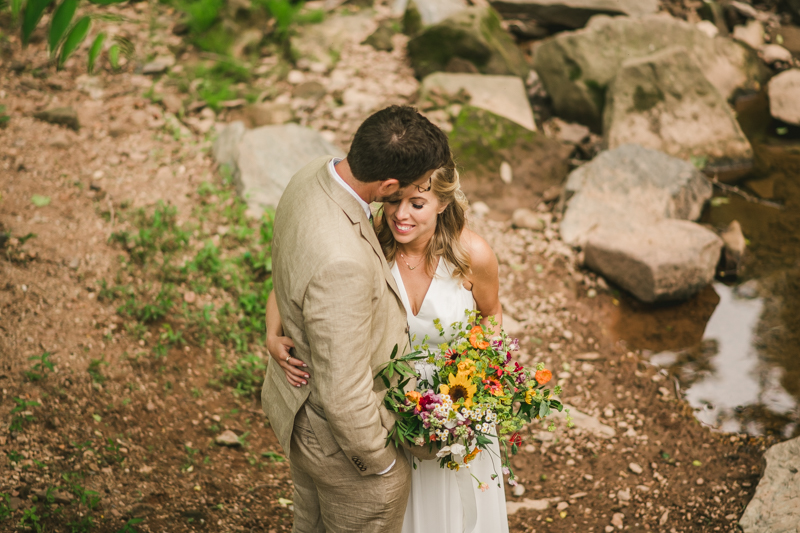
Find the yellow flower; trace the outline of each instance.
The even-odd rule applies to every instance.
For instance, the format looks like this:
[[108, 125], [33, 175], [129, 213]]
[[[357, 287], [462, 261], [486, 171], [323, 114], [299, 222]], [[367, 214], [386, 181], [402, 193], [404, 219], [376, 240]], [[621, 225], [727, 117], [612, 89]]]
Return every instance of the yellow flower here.
[[471, 382], [467, 375], [460, 374], [451, 374], [448, 379], [450, 385], [440, 384], [440, 394], [444, 394], [449, 395], [454, 404], [464, 399], [463, 406], [469, 409], [473, 404], [472, 399], [477, 390], [477, 386]]
[[419, 402], [422, 396], [418, 391], [408, 391], [405, 396], [412, 403], [417, 405], [417, 407], [419, 406]]
[[475, 363], [472, 359], [466, 359], [457, 364], [458, 369], [458, 373], [465, 376], [470, 377], [475, 374], [476, 370]]
[[530, 405], [535, 395], [535, 392], [532, 390], [527, 390], [525, 394], [525, 402]]

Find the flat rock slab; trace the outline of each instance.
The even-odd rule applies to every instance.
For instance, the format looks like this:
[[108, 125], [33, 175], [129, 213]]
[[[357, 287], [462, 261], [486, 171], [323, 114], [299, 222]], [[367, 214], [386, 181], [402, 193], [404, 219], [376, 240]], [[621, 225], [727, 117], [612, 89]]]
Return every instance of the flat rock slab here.
[[665, 219], [653, 225], [640, 227], [635, 222], [626, 228], [619, 226], [604, 226], [591, 233], [584, 249], [586, 266], [600, 273], [644, 302], [672, 301], [687, 299], [712, 281], [720, 256], [722, 241], [715, 233], [693, 222], [683, 220]]
[[800, 126], [800, 69], [792, 69], [780, 73], [770, 80], [768, 87], [768, 92], [770, 104], [770, 112], [773, 117], [786, 123]]
[[465, 0], [404, 0], [406, 1], [396, 3], [395, 11], [402, 7], [402, 11], [404, 11], [406, 20], [410, 17], [418, 17], [418, 22], [422, 27], [434, 25], [439, 23], [469, 6]]
[[[607, 92], [604, 115], [604, 132], [610, 150], [629, 143], [636, 143], [682, 159], [699, 161], [708, 166], [733, 166], [751, 163], [753, 155], [752, 149], [727, 102], [707, 79], [694, 59], [684, 47], [678, 46], [664, 49], [653, 54], [624, 62]], [[800, 92], [795, 103], [800, 119]]]
[[582, 28], [593, 15], [618, 15], [639, 16], [656, 13], [659, 6], [658, 0], [490, 0], [491, 5], [505, 18], [516, 19], [533, 19], [542, 25], [572, 28]]
[[215, 158], [220, 164], [227, 163], [232, 167], [234, 181], [239, 195], [243, 198], [254, 213], [259, 214], [265, 209], [276, 207], [286, 186], [294, 174], [315, 158], [326, 155], [345, 158], [344, 152], [329, 142], [317, 131], [292, 123], [281, 125], [265, 126], [251, 130], [246, 130], [241, 122], [232, 124], [221, 132], [214, 144], [213, 151]]
[[525, 78], [530, 69], [522, 53], [508, 33], [502, 28], [499, 15], [490, 7], [471, 7], [459, 11], [455, 14], [439, 23], [425, 28], [408, 42], [407, 49], [409, 59], [417, 77], [421, 79], [434, 72], [449, 71], [464, 72], [466, 67], [483, 74], [515, 75]]
[[523, 81], [517, 76], [486, 75], [461, 73], [449, 73], [437, 72], [424, 78], [421, 85], [421, 96], [425, 97], [433, 89], [438, 89], [445, 93], [455, 94], [464, 89], [470, 96], [470, 105], [506, 118], [532, 131], [537, 129]]
[[605, 439], [610, 439], [616, 437], [616, 431], [611, 427], [601, 422], [598, 418], [584, 413], [568, 405], [565, 405], [565, 410], [561, 412], [555, 411], [552, 414], [555, 418], [566, 419], [566, 409], [569, 409], [569, 415], [573, 418], [574, 428], [586, 431], [598, 437]]
[[549, 507], [550, 503], [547, 499], [535, 500], [526, 499], [519, 502], [507, 502], [506, 505], [507, 514], [510, 515], [514, 514], [520, 510], [528, 510], [541, 511], [545, 510]]
[[72, 107], [61, 107], [44, 110], [34, 113], [34, 117], [40, 120], [50, 123], [65, 126], [76, 131], [80, 130], [80, 125], [77, 113]]
[[712, 196], [713, 187], [706, 177], [690, 163], [655, 150], [647, 149], [633, 143], [600, 153], [596, 158], [571, 172], [565, 186], [566, 196], [571, 198], [560, 226], [563, 241], [572, 246], [585, 246], [590, 231], [604, 224], [614, 224], [635, 219], [646, 224], [652, 224], [667, 218], [694, 220], [700, 217], [705, 202]]
[[739, 523], [744, 533], [800, 533], [800, 437], [770, 447], [765, 454], [766, 468], [753, 497], [746, 509]]
[[302, 57], [322, 64], [329, 69], [334, 66], [336, 57], [346, 44], [360, 43], [373, 32], [377, 26], [370, 10], [363, 10], [354, 15], [336, 14], [327, 16], [324, 23], [301, 26], [298, 35], [292, 38], [292, 47]]
[[593, 17], [584, 29], [559, 34], [543, 41], [535, 50], [534, 66], [553, 102], [557, 115], [568, 120], [585, 124], [600, 131], [606, 90], [625, 61], [645, 56], [678, 44], [690, 50], [707, 79], [725, 99], [729, 99], [737, 88], [754, 88], [765, 79], [767, 74], [756, 53], [745, 45], [728, 39], [710, 37], [694, 25], [662, 14], [639, 17], [612, 17], [601, 15]]

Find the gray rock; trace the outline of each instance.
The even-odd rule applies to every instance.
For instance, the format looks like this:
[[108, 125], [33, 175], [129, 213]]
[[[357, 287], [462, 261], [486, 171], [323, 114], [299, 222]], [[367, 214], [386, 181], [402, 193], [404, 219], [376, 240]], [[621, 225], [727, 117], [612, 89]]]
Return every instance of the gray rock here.
[[682, 47], [670, 47], [647, 56], [630, 60], [623, 63], [607, 92], [604, 115], [604, 131], [610, 150], [629, 143], [634, 143], [684, 159], [705, 160], [709, 166], [724, 166], [751, 162], [753, 154], [751, 147], [726, 101], [706, 78], [692, 56]]
[[603, 152], [593, 160], [570, 173], [565, 186], [566, 197], [572, 196], [560, 226], [563, 241], [572, 246], [584, 246], [590, 231], [607, 221], [626, 220], [637, 220], [645, 224], [654, 223], [665, 218], [696, 220], [700, 215], [704, 204], [712, 195], [713, 187], [706, 177], [690, 163], [659, 152], [631, 144]]
[[658, 12], [659, 0], [490, 0], [491, 5], [506, 19], [533, 19], [541, 25], [574, 28], [582, 28], [593, 15], [618, 15], [641, 16]]
[[536, 231], [541, 231], [545, 229], [546, 223], [544, 219], [538, 214], [530, 209], [522, 208], [515, 210], [512, 215], [512, 224], [516, 227], [530, 229]]
[[772, 446], [764, 455], [766, 466], [753, 498], [748, 505], [739, 523], [745, 533], [798, 533], [800, 529], [800, 483], [800, 437]]
[[291, 41], [292, 47], [302, 57], [312, 61], [322, 63], [327, 70], [334, 66], [336, 58], [347, 43], [360, 43], [376, 28], [370, 10], [362, 10], [352, 15], [338, 13], [327, 16], [324, 23], [298, 26], [299, 33]]
[[247, 127], [252, 128], [268, 125], [283, 124], [292, 120], [293, 114], [289, 103], [271, 102], [262, 102], [248, 105], [241, 110], [241, 119]]
[[779, 62], [791, 64], [792, 60], [792, 53], [783, 46], [776, 44], [770, 44], [763, 47], [760, 52], [765, 63], [769, 65]]
[[212, 146], [212, 154], [219, 165], [227, 165], [232, 168], [235, 166], [238, 155], [238, 145], [246, 130], [245, 124], [239, 120], [230, 124], [219, 133]]
[[506, 502], [507, 515], [511, 515], [516, 513], [520, 510], [526, 510], [543, 511], [549, 507], [550, 503], [547, 499], [535, 500], [525, 499], [520, 502]]
[[312, 100], [316, 101], [324, 97], [327, 91], [324, 85], [316, 81], [306, 81], [300, 83], [293, 88], [292, 92], [292, 96], [299, 99]]
[[414, 35], [420, 31], [425, 27], [435, 25], [463, 10], [469, 6], [465, 0], [406, 0], [403, 18], [403, 28], [405, 33], [409, 35]]
[[732, 35], [733, 38], [746, 44], [752, 48], [758, 50], [764, 45], [764, 29], [761, 23], [756, 20], [749, 20], [746, 25], [735, 26]]
[[216, 444], [223, 446], [236, 447], [241, 446], [241, 442], [238, 437], [232, 430], [226, 430], [219, 435], [215, 439]]
[[666, 219], [651, 225], [643, 227], [637, 219], [622, 223], [601, 226], [590, 234], [584, 249], [586, 266], [600, 273], [644, 302], [670, 301], [687, 299], [713, 280], [723, 242], [715, 233], [695, 223], [683, 220]]
[[734, 293], [738, 298], [747, 299], [754, 299], [760, 296], [760, 282], [756, 279], [751, 279], [746, 282], [739, 285], [734, 288]]
[[77, 131], [80, 129], [80, 124], [78, 116], [75, 110], [71, 107], [60, 107], [58, 108], [53, 108], [34, 113], [34, 117], [40, 120], [53, 124], [62, 125]]
[[170, 67], [174, 66], [176, 61], [174, 56], [170, 55], [160, 56], [149, 62], [143, 66], [142, 71], [143, 74], [160, 74], [166, 72]]
[[463, 60], [472, 64], [482, 74], [507, 74], [526, 78], [529, 70], [526, 60], [514, 41], [502, 28], [498, 14], [489, 7], [471, 7], [460, 11], [439, 23], [422, 29], [420, 33], [410, 40], [407, 46], [408, 56], [417, 77], [422, 78], [434, 72], [447, 70], [448, 64], [454, 60]]
[[283, 125], [265, 126], [245, 132], [236, 146], [235, 166], [233, 174], [238, 193], [255, 213], [261, 213], [264, 208], [277, 206], [283, 191], [293, 175], [316, 157], [327, 155], [345, 157], [344, 153], [326, 140], [315, 130], [290, 123]]
[[800, 69], [792, 69], [780, 73], [770, 80], [768, 87], [768, 92], [770, 104], [770, 112], [773, 117], [789, 124], [800, 125]]
[[589, 128], [581, 124], [571, 123], [562, 120], [555, 116], [544, 124], [544, 129], [547, 135], [565, 143], [578, 145], [582, 143], [590, 137], [590, 132]]
[[371, 46], [378, 51], [392, 51], [394, 47], [392, 39], [395, 33], [395, 32], [391, 24], [385, 22], [380, 24], [378, 28], [364, 40], [363, 44], [366, 44]]
[[634, 473], [638, 475], [640, 475], [643, 473], [643, 469], [639, 464], [635, 463], [630, 463], [629, 465], [629, 469]]
[[515, 76], [487, 75], [473, 74], [436, 72], [423, 79], [420, 90], [423, 98], [430, 94], [433, 89], [448, 94], [456, 94], [463, 90], [471, 96], [469, 102], [471, 106], [486, 110], [494, 114], [508, 119], [532, 131], [536, 130], [534, 117], [522, 79]]
[[742, 87], [756, 87], [756, 83], [764, 80], [767, 73], [754, 51], [739, 43], [728, 39], [712, 38], [692, 24], [662, 14], [639, 17], [611, 17], [600, 15], [592, 18], [584, 29], [561, 33], [542, 42], [535, 50], [534, 66], [553, 102], [557, 114], [563, 118], [588, 125], [593, 128], [600, 130], [606, 90], [624, 61], [650, 54], [679, 43], [691, 51], [702, 71], [725, 99], [730, 98], [736, 89]]

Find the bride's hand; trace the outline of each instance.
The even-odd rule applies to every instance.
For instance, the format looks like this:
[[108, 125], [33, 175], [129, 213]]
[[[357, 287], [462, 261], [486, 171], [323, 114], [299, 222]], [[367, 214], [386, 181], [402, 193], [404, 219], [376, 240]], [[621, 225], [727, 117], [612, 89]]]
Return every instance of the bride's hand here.
[[288, 337], [281, 336], [272, 337], [268, 336], [267, 341], [267, 349], [269, 353], [283, 370], [289, 383], [296, 387], [307, 384], [307, 379], [309, 379], [309, 375], [305, 369], [307, 366], [304, 362], [291, 355], [290, 349], [295, 347], [293, 341]]

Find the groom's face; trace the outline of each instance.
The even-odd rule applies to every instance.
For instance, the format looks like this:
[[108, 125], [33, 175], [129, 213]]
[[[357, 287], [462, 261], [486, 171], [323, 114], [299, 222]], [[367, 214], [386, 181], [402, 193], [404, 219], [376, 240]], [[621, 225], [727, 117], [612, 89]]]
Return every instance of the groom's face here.
[[378, 191], [378, 198], [374, 201], [381, 202], [395, 202], [404, 197], [409, 190], [422, 191], [430, 190], [430, 181], [435, 169], [431, 169], [411, 184], [405, 187], [400, 187], [398, 181], [393, 179], [382, 182]]

